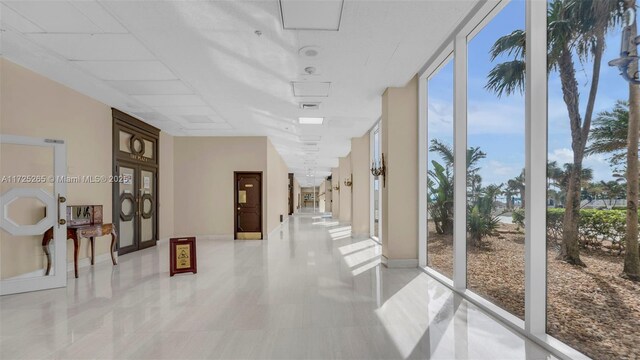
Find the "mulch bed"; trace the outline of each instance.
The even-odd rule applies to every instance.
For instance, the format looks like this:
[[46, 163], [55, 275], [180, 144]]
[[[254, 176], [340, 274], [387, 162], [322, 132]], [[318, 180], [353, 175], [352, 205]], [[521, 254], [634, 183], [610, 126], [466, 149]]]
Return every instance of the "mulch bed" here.
[[[595, 359], [640, 359], [640, 284], [621, 278], [624, 257], [596, 251], [583, 249], [580, 256], [588, 267], [582, 268], [573, 266], [556, 259], [557, 251], [551, 248], [548, 252], [548, 313], [548, 333]], [[519, 317], [524, 319], [524, 234], [519, 232], [515, 225], [502, 224], [499, 236], [487, 238], [481, 248], [469, 248], [467, 253], [468, 265], [468, 287], [477, 293]], [[430, 222], [429, 227], [428, 264], [448, 277], [452, 277], [453, 257], [452, 236], [437, 235]]]

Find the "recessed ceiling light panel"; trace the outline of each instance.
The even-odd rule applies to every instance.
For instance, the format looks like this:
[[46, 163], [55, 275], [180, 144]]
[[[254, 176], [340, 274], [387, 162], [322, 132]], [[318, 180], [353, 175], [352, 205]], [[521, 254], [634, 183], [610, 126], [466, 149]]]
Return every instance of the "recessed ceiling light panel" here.
[[324, 117], [299, 117], [299, 124], [304, 125], [322, 125], [324, 121]]

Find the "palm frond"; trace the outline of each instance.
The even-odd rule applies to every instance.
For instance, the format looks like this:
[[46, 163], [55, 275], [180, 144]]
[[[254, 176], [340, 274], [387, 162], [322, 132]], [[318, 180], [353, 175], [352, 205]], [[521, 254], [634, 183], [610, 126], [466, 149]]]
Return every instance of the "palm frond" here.
[[521, 60], [513, 60], [497, 64], [490, 72], [489, 72], [485, 89], [496, 93], [498, 97], [502, 97], [502, 95], [511, 95], [517, 92], [524, 93], [525, 81], [526, 63]]
[[501, 37], [495, 42], [490, 51], [491, 61], [493, 61], [501, 55], [513, 56], [516, 59], [524, 60], [525, 54], [525, 40], [526, 38], [525, 31], [521, 30], [516, 30], [509, 34]]

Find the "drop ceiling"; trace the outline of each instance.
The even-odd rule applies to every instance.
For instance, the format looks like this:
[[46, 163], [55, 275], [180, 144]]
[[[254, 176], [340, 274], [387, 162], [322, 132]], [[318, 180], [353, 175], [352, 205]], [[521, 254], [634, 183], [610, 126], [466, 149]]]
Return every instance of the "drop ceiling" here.
[[[345, 0], [309, 1], [282, 0], [244, 1], [55, 1], [1, 1], [0, 8], [2, 56], [107, 104], [127, 112], [175, 136], [267, 136], [303, 185], [318, 184], [350, 149], [350, 138], [363, 136], [381, 115], [381, 93], [388, 87], [405, 85], [474, 5], [475, 1], [367, 1]], [[298, 117], [324, 117], [324, 125], [299, 125]], [[319, 104], [317, 109], [301, 109], [301, 103]]]

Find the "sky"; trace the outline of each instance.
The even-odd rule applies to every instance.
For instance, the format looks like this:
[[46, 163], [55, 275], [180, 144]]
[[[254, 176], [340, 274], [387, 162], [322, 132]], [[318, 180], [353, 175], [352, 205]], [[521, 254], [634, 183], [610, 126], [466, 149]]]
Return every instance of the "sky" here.
[[[520, 173], [525, 163], [524, 111], [525, 101], [522, 93], [498, 98], [495, 94], [484, 89], [489, 71], [498, 63], [512, 59], [508, 57], [499, 58], [491, 62], [489, 51], [494, 42], [500, 37], [525, 27], [525, 3], [521, 0], [513, 0], [499, 13], [468, 43], [468, 146], [479, 147], [488, 156], [480, 162], [483, 185], [505, 183]], [[429, 141], [435, 138], [453, 145], [453, 56], [428, 82], [428, 121]], [[562, 164], [572, 162], [570, 127], [565, 103], [562, 98], [561, 84], [557, 72], [549, 74], [548, 99], [548, 159]], [[616, 100], [627, 98], [627, 84], [619, 74], [618, 70], [607, 65], [608, 61], [618, 57], [621, 29], [617, 28], [609, 33], [601, 71], [601, 77], [595, 105], [595, 113], [612, 108]], [[581, 113], [583, 116], [590, 83], [591, 63], [582, 64], [575, 58], [576, 75], [579, 83]], [[595, 181], [612, 179], [610, 166], [604, 154], [585, 158], [584, 166], [593, 168]], [[429, 152], [429, 160], [442, 161], [437, 155]]]

